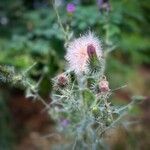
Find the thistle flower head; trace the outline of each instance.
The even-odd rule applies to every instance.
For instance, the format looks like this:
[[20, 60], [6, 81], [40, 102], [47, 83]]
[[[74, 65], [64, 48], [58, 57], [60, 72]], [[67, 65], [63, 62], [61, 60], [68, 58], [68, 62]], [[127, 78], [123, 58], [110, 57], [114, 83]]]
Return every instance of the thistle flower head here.
[[76, 8], [74, 4], [72, 3], [68, 3], [66, 9], [68, 13], [73, 13], [74, 12]]
[[100, 42], [96, 36], [93, 33], [89, 32], [89, 33], [82, 36], [78, 38], [73, 40], [73, 41], [69, 43], [67, 50], [67, 53], [65, 57], [68, 62], [69, 66], [69, 69], [74, 71], [77, 74], [81, 74], [87, 71], [88, 69], [87, 61], [88, 62], [90, 56], [94, 54], [98, 56], [96, 57], [100, 57], [102, 55], [102, 51]]

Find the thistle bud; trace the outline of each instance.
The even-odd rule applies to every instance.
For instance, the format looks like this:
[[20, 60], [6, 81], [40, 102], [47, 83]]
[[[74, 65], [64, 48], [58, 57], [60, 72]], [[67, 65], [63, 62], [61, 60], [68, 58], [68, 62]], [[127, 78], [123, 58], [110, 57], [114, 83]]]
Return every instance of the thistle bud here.
[[62, 74], [60, 74], [57, 79], [57, 85], [60, 87], [65, 87], [68, 83], [68, 77], [66, 75]]
[[98, 107], [99, 106], [93, 106], [92, 108], [92, 112], [95, 117], [99, 116], [100, 115], [100, 111]]
[[87, 46], [87, 51], [88, 55], [90, 58], [94, 56], [96, 56], [96, 52], [95, 47], [91, 44]]
[[97, 4], [100, 12], [106, 11], [104, 12], [110, 12], [111, 7], [110, 6], [109, 0], [97, 0]]
[[99, 86], [100, 91], [103, 92], [108, 92], [110, 90], [109, 87], [109, 83], [106, 79], [102, 79], [104, 80], [100, 81]]
[[89, 69], [88, 67], [90, 73], [94, 73], [99, 71], [101, 67], [100, 66], [100, 62], [99, 58], [97, 54], [96, 47], [95, 47], [91, 44], [87, 46], [87, 53], [89, 58], [88, 61], [88, 65]]
[[107, 127], [108, 126], [112, 123], [112, 119], [111, 118], [107, 118], [106, 123]]

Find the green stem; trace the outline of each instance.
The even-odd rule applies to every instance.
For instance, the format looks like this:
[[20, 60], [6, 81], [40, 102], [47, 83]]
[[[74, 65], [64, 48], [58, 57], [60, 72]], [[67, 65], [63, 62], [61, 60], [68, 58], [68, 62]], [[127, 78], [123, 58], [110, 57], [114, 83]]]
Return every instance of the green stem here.
[[111, 121], [113, 121], [113, 117], [112, 112], [110, 108], [110, 104], [108, 103], [107, 99], [104, 99], [104, 105], [105, 103], [107, 113], [110, 115], [111, 119]]
[[65, 37], [65, 43], [67, 43], [68, 39], [68, 34], [63, 25], [59, 14], [57, 9], [53, 1], [53, 7], [55, 11], [57, 17], [58, 23]]

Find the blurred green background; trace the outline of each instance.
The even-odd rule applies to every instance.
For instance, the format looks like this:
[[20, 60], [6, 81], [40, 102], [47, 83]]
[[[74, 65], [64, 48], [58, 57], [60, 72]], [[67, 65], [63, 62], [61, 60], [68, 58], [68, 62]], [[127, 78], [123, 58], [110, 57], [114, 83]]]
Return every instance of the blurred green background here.
[[[104, 51], [109, 46], [115, 46], [115, 49], [107, 56], [107, 68], [106, 73], [112, 89], [118, 88], [120, 86], [127, 84], [127, 88], [118, 90], [113, 98], [118, 103], [125, 103], [129, 101], [131, 96], [136, 95], [142, 95], [147, 97], [142, 104], [131, 112], [133, 119], [139, 118], [141, 123], [132, 127], [132, 132], [124, 131], [120, 131], [118, 135], [112, 143], [112, 149], [148, 149], [150, 146], [149, 140], [150, 110], [149, 94], [150, 88], [150, 25], [150, 4], [149, 0], [110, 0], [101, 0], [104, 7], [97, 4], [95, 0], [55, 0], [55, 4], [57, 8], [60, 18], [65, 29], [70, 35], [77, 36], [90, 30], [95, 32], [100, 37]], [[13, 66], [19, 72], [26, 70], [36, 62], [36, 66], [31, 70], [28, 76], [31, 80], [36, 81], [42, 76], [45, 76], [40, 85], [40, 93], [48, 101], [50, 101], [49, 94], [51, 90], [51, 86], [50, 79], [62, 71], [65, 65], [64, 56], [65, 52], [64, 43], [65, 39], [62, 30], [59, 25], [56, 14], [52, 6], [52, 0], [0, 0], [0, 66], [6, 65], [11, 68]], [[23, 88], [13, 87], [6, 83], [1, 78], [0, 83], [0, 150], [19, 149], [19, 150], [30, 149], [35, 149], [47, 150], [50, 144], [46, 139], [41, 141], [41, 146], [36, 140], [40, 138], [40, 134], [45, 134], [51, 130], [52, 122], [46, 114], [46, 112], [40, 112], [43, 108], [40, 103], [36, 103], [24, 98], [24, 93]], [[76, 7], [75, 13], [69, 14], [66, 10], [66, 6], [68, 2], [73, 2]], [[105, 12], [105, 8], [110, 10], [109, 12]]]

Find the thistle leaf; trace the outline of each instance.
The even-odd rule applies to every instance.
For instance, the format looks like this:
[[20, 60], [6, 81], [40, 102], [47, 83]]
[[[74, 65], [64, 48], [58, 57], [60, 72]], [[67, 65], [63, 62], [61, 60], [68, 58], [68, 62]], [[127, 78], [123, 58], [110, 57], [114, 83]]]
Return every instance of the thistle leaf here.
[[95, 100], [95, 96], [94, 95], [90, 90], [86, 89], [82, 91], [83, 100], [84, 104], [88, 107], [90, 107]]

